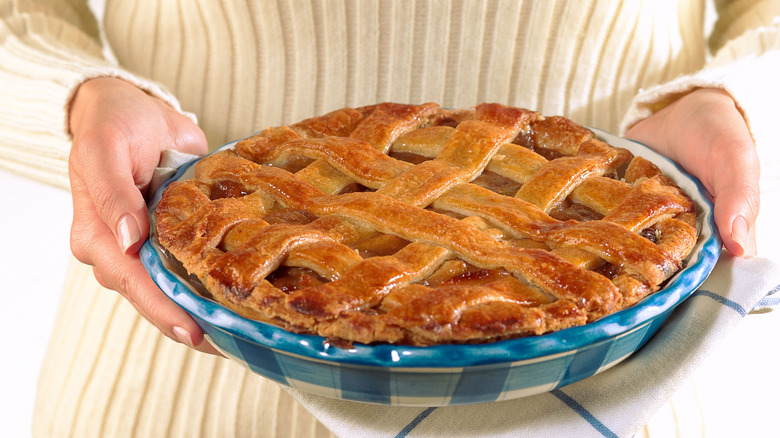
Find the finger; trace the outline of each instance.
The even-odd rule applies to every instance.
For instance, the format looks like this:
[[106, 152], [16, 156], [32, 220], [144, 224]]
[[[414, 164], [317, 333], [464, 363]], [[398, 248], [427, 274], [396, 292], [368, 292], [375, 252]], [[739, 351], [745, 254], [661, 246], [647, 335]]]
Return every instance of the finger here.
[[136, 184], [133, 172], [133, 165], [126, 152], [127, 148], [125, 144], [128, 140], [120, 134], [108, 133], [100, 133], [96, 135], [80, 136], [74, 144], [78, 143], [71, 153], [71, 167], [79, 179], [83, 181], [92, 205], [99, 216], [112, 232], [116, 243], [123, 253], [128, 254], [137, 252], [148, 234], [149, 226], [145, 201], [141, 192]]
[[92, 258], [92, 254], [97, 244], [94, 237], [101, 233], [101, 228], [107, 229], [106, 225], [95, 211], [90, 199], [88, 191], [84, 182], [76, 173], [71, 170], [70, 174], [71, 192], [73, 204], [73, 211], [72, 222], [70, 232], [70, 243], [71, 251], [75, 258], [81, 262], [88, 265], [94, 266], [94, 262]]
[[[89, 207], [74, 208], [74, 220], [71, 233], [71, 246], [75, 257], [84, 263], [93, 265], [93, 273], [100, 286], [117, 291], [127, 299], [143, 317], [153, 323], [158, 329], [169, 337], [205, 353], [221, 355], [212, 345], [205, 341], [201, 330], [188, 315], [172, 302], [150, 281], [147, 271], [137, 271], [138, 278], [144, 279], [138, 287], [140, 292], [126, 285], [135, 284], [130, 280], [121, 280], [122, 275], [133, 276], [133, 269], [123, 265], [129, 263], [139, 263], [138, 258], [121, 255], [115, 245], [111, 231], [91, 207], [91, 203]], [[79, 205], [79, 198], [89, 197], [83, 182], [79, 177], [74, 176], [71, 181], [74, 204]], [[159, 299], [137, 298], [156, 294]], [[109, 257], [105, 256], [105, 252], [114, 252]], [[112, 261], [117, 257], [119, 262]]]
[[194, 347], [197, 350], [204, 353], [225, 357], [223, 354], [207, 341], [205, 341], [199, 345]]
[[196, 350], [205, 353], [225, 357], [222, 353], [213, 346], [209, 341], [204, 338], [203, 342], [199, 344], [194, 346], [189, 346]]
[[133, 148], [129, 151], [133, 161], [136, 165], [134, 174], [137, 187], [143, 194], [148, 195], [148, 188], [155, 170], [161, 163], [161, 152], [168, 149], [188, 154], [200, 156], [207, 154], [208, 150], [206, 137], [200, 127], [187, 117], [175, 111], [163, 102], [157, 102], [161, 109], [160, 114], [160, 122], [166, 124], [167, 128], [161, 136], [158, 130], [156, 135], [151, 135], [147, 132], [138, 134], [134, 140], [138, 143], [151, 145], [158, 153], [153, 157], [149, 157], [148, 151], [141, 148]]
[[153, 282], [137, 255], [124, 255], [116, 245], [114, 235], [95, 210], [90, 202], [88, 191], [82, 178], [74, 173], [71, 178], [72, 191], [74, 200], [74, 218], [71, 234], [71, 247], [76, 258], [85, 263], [92, 265], [95, 278], [102, 286], [119, 292], [136, 308], [139, 313], [156, 326], [165, 334], [175, 340], [194, 346], [199, 345], [203, 339], [201, 330], [188, 314], [164, 295]]
[[714, 144], [705, 160], [715, 170], [705, 183], [711, 190], [715, 203], [715, 220], [725, 247], [728, 251], [737, 256], [749, 255], [754, 252], [755, 245], [751, 243], [751, 234], [760, 209], [760, 192], [759, 188], [760, 164], [753, 142], [741, 116], [737, 114], [735, 116], [721, 119], [718, 127], [710, 130], [715, 134], [712, 140]]
[[169, 122], [170, 135], [173, 140], [172, 144], [167, 147], [174, 149], [180, 152], [197, 155], [205, 155], [208, 151], [208, 143], [204, 133], [197, 124], [187, 117], [181, 114], [168, 110], [169, 114], [167, 118]]
[[[94, 271], [98, 280], [104, 287], [118, 291], [127, 299], [142, 316], [153, 324], [164, 334], [170, 338], [194, 348], [200, 346], [204, 341], [204, 336], [201, 329], [188, 313], [167, 297], [157, 286], [151, 278], [137, 255], [125, 255], [113, 246], [113, 237], [109, 230], [104, 230], [103, 234], [96, 237], [96, 248], [101, 248], [93, 257], [95, 264]], [[204, 346], [201, 350], [210, 351], [214, 347]]]
[[754, 231], [753, 227], [755, 223], [760, 207], [758, 180], [753, 178], [739, 177], [730, 172], [724, 172], [722, 177], [714, 183], [715, 203], [715, 220], [725, 247], [731, 253], [737, 256], [750, 255], [755, 253]]
[[[153, 320], [154, 316], [150, 314], [142, 307], [132, 301], [128, 300], [134, 307], [139, 314], [154, 325], [165, 335], [173, 340], [186, 345], [199, 351], [205, 353], [223, 356], [222, 353], [212, 346], [201, 334], [202, 332], [199, 327], [196, 330], [188, 329], [186, 324], [173, 324], [169, 334], [164, 329], [160, 329], [160, 324]], [[116, 283], [99, 268], [93, 266], [93, 274], [100, 285], [107, 289], [115, 290], [117, 288]]]

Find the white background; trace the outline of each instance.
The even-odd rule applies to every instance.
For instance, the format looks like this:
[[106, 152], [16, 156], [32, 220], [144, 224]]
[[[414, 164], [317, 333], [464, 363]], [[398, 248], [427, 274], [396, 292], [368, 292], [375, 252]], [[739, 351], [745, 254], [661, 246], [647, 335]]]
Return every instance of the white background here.
[[0, 251], [0, 332], [4, 341], [0, 363], [0, 437], [22, 438], [29, 437], [36, 382], [55, 316], [70, 254], [69, 243], [69, 231], [72, 213], [70, 194], [65, 191], [0, 170]]

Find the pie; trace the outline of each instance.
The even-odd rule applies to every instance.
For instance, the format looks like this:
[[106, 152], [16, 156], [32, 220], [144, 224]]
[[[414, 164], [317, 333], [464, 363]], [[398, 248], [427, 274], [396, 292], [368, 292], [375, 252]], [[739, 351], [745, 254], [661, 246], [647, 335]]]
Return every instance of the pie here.
[[292, 332], [320, 335], [336, 345], [391, 343], [422, 346], [457, 343], [478, 343], [543, 334], [588, 323], [632, 305], [661, 288], [665, 280], [681, 268], [697, 239], [695, 206], [691, 199], [651, 162], [601, 140], [590, 130], [562, 116], [545, 117], [534, 111], [496, 104], [482, 104], [470, 109], [445, 109], [431, 103], [419, 105], [384, 103], [364, 107], [343, 109], [286, 126], [268, 128], [196, 163], [194, 178], [171, 183], [165, 190], [155, 212], [159, 245], [178, 262], [203, 294], [247, 318], [272, 323]]

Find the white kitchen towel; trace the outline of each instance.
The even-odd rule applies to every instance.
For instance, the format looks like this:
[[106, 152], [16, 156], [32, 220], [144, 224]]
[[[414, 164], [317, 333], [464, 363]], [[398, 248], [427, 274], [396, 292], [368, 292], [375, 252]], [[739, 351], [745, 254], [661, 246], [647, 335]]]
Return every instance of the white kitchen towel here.
[[[615, 367], [579, 382], [545, 393], [515, 400], [464, 406], [420, 408], [416, 407], [394, 407], [335, 400], [290, 389], [291, 394], [339, 437], [379, 438], [390, 437], [492, 438], [529, 436], [538, 437], [630, 437], [647, 423], [656, 412], [690, 376], [698, 366], [743, 318], [755, 308], [765, 311], [772, 305], [777, 306], [780, 287], [780, 265], [764, 258], [735, 258], [724, 253], [709, 277], [696, 292], [678, 307], [652, 339], [639, 351]], [[773, 334], [767, 333], [767, 342], [776, 342]]]

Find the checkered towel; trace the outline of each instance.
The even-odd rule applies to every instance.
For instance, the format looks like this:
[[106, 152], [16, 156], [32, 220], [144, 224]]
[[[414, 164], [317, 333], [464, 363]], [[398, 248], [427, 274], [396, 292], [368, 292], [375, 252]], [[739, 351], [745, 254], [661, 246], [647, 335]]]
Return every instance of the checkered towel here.
[[587, 437], [594, 436], [617, 437], [631, 436], [648, 422], [654, 414], [689, 377], [708, 354], [722, 341], [741, 319], [754, 310], [763, 311], [780, 304], [780, 265], [763, 258], [734, 258], [724, 253], [709, 277], [696, 292], [677, 308], [658, 332], [644, 347], [628, 359], [608, 370], [579, 382], [542, 394], [514, 400], [475, 405], [430, 408], [381, 406], [325, 398], [290, 389], [291, 394], [335, 434], [342, 437], [440, 437], [445, 438], [472, 437]]

